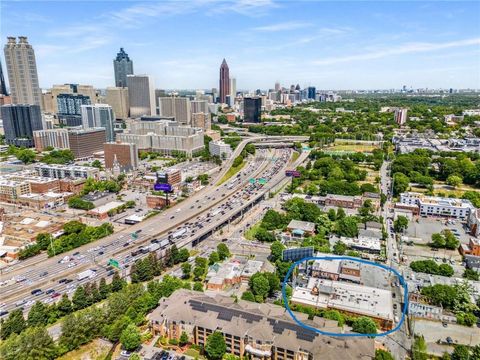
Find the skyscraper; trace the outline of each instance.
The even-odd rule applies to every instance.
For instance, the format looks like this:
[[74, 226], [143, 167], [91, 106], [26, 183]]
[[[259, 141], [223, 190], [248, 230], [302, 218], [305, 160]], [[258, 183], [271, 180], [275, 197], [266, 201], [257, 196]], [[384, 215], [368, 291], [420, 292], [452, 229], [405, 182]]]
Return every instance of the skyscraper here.
[[5, 45], [4, 50], [12, 100], [13, 104], [32, 104], [41, 106], [42, 102], [34, 51], [32, 47], [25, 36], [20, 36], [18, 44], [15, 37], [8, 37], [8, 43]]
[[159, 97], [159, 115], [169, 117], [173, 116], [178, 123], [186, 125], [191, 125], [191, 107], [190, 100], [185, 97]]
[[308, 87], [308, 99], [312, 99], [314, 100], [316, 96], [316, 89], [317, 88], [309, 86], [311, 87]]
[[115, 136], [114, 127], [115, 116], [112, 110], [112, 107], [106, 104], [96, 104], [92, 105], [81, 105], [82, 120], [82, 124], [84, 129], [98, 128], [101, 127], [105, 128], [106, 133], [105, 134], [107, 143], [115, 140]]
[[279, 82], [276, 82], [275, 85], [275, 91], [277, 91], [277, 92], [281, 90], [281, 86]]
[[234, 104], [237, 93], [236, 86], [236, 78], [231, 78], [230, 81], [230, 94], [229, 92], [230, 98], [230, 104], [228, 105], [233, 106]]
[[0, 95], [8, 95], [6, 87], [5, 79], [4, 77], [2, 65], [1, 60], [0, 62]]
[[114, 113], [117, 119], [124, 119], [128, 118], [129, 111], [128, 90], [127, 88], [115, 87], [106, 87], [106, 103], [111, 106]]
[[156, 107], [154, 86], [152, 78], [147, 75], [127, 75], [127, 81], [128, 93], [130, 108], [130, 116], [135, 118], [144, 115], [156, 115]]
[[223, 60], [220, 69], [220, 75], [219, 88], [220, 93], [219, 98], [220, 96], [219, 102], [225, 104], [226, 102], [226, 96], [230, 94], [230, 87], [229, 68], [224, 58]]
[[34, 147], [33, 135], [33, 131], [43, 129], [41, 112], [39, 105], [34, 105], [22, 104], [20, 105], [5, 105], [1, 107], [1, 116], [3, 120], [3, 124], [5, 135], [5, 140], [6, 144], [11, 145], [29, 147]]
[[244, 100], [244, 121], [247, 122], [256, 123], [260, 122], [261, 116], [261, 98], [259, 97], [245, 97]]
[[57, 97], [58, 115], [81, 115], [81, 105], [90, 105], [91, 103], [90, 97], [84, 95], [76, 94], [59, 94]]
[[395, 108], [394, 118], [396, 123], [401, 126], [405, 124], [407, 120], [407, 113], [408, 109], [404, 108], [397, 108], [396, 110]]
[[114, 66], [115, 80], [116, 87], [127, 87], [127, 75], [133, 75], [133, 63], [130, 59], [128, 55], [123, 48], [120, 48], [120, 52], [118, 52], [116, 57], [113, 61]]

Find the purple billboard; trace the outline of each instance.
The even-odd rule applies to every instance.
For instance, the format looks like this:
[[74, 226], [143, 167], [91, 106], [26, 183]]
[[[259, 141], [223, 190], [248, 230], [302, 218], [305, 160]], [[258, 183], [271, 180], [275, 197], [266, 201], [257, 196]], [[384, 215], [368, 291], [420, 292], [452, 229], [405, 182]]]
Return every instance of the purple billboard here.
[[172, 186], [170, 184], [162, 183], [157, 183], [155, 184], [154, 185], [154, 190], [157, 191], [171, 192], [172, 190]]

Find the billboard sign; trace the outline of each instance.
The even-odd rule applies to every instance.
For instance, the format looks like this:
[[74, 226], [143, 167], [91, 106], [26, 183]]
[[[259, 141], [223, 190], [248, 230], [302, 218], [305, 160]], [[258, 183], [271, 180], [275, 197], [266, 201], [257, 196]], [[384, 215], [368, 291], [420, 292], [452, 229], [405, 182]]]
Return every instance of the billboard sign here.
[[161, 183], [158, 183], [154, 184], [154, 190], [157, 191], [172, 192], [172, 186], [169, 184]]
[[306, 257], [312, 257], [314, 252], [314, 248], [312, 247], [304, 247], [300, 248], [284, 249], [282, 255], [283, 261], [292, 261], [294, 262], [302, 259]]
[[295, 170], [286, 170], [285, 175], [288, 177], [299, 177], [301, 176], [300, 172], [299, 172]]

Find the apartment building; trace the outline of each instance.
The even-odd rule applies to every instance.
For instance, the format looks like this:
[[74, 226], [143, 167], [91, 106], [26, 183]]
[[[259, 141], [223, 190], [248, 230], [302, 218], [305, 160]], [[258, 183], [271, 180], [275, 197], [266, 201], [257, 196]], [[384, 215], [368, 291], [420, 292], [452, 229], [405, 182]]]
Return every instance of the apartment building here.
[[33, 131], [33, 135], [34, 143], [36, 151], [42, 152], [48, 147], [52, 147], [56, 149], [69, 149], [70, 147], [68, 129], [58, 128], [60, 129], [53, 129]]
[[419, 209], [419, 214], [423, 216], [441, 216], [457, 218], [464, 220], [468, 218], [471, 212], [476, 210], [475, 208], [469, 200], [462, 199], [427, 196], [421, 193], [409, 192], [400, 194], [400, 204], [410, 205], [416, 205]]
[[94, 178], [98, 177], [99, 169], [93, 167], [52, 164], [36, 163], [34, 167], [36, 172], [40, 176], [54, 178], [58, 179], [71, 178], [87, 178], [91, 177]]
[[[154, 336], [159, 335], [178, 340], [183, 332], [187, 333], [189, 340], [196, 345], [205, 346], [208, 336], [217, 330], [222, 333], [227, 346], [227, 352], [236, 356], [243, 357], [282, 360], [303, 360], [322, 359], [327, 360], [350, 359], [371, 359], [375, 356], [374, 340], [370, 338], [345, 338], [324, 336], [296, 324], [283, 307], [267, 303], [261, 304], [240, 300], [235, 300], [229, 296], [218, 294], [213, 297], [195, 291], [179, 289], [168, 298], [162, 298], [157, 308], [149, 315], [150, 327]], [[295, 313], [296, 317], [305, 324], [315, 328], [337, 333], [342, 332], [335, 321], [317, 317], [312, 320], [308, 320], [308, 314]]]

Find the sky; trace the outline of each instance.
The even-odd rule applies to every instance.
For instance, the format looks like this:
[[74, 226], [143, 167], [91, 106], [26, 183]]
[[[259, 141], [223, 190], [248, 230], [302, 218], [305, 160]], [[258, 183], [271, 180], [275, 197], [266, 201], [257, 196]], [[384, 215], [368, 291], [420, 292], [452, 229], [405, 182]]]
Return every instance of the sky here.
[[[156, 87], [164, 89], [206, 89], [218, 86], [219, 67], [224, 57], [228, 62], [231, 76], [237, 78], [237, 90], [272, 89], [276, 80], [286, 87], [297, 83], [301, 86], [315, 86], [319, 89], [385, 89], [406, 87], [419, 88], [480, 88], [480, 1], [321, 1], [237, 0], [226, 1], [206, 0], [154, 1], [20, 1], [2, 0], [0, 6], [0, 44], [3, 48], [7, 36], [27, 36], [35, 50], [40, 86], [47, 89], [54, 84], [72, 83], [89, 84], [99, 88], [114, 86], [113, 59], [122, 46], [133, 61], [135, 74], [149, 74], [154, 78]], [[2, 51], [2, 64], [6, 70]]]

